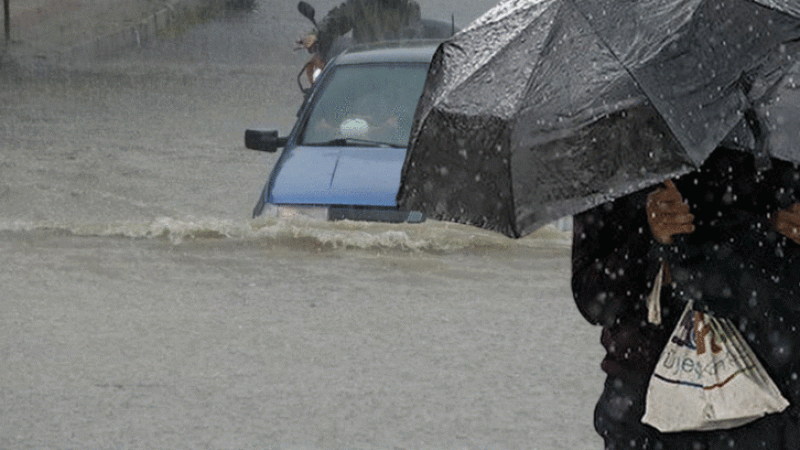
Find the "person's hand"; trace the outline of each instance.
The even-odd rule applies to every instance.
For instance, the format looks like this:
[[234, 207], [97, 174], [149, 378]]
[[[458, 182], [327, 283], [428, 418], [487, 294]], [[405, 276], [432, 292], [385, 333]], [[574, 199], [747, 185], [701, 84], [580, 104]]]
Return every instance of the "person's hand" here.
[[317, 52], [315, 46], [318, 40], [316, 33], [309, 33], [296, 41], [297, 47], [295, 47], [295, 50], [305, 49], [311, 53]]
[[673, 244], [672, 236], [679, 234], [690, 234], [696, 229], [693, 223], [694, 217], [690, 212], [689, 206], [683, 199], [679, 191], [671, 180], [667, 180], [664, 187], [656, 190], [648, 195], [646, 209], [648, 221], [651, 231], [656, 240], [663, 244]]
[[796, 243], [800, 244], [800, 203], [796, 203], [778, 212], [775, 221], [775, 227], [777, 231], [792, 240]]

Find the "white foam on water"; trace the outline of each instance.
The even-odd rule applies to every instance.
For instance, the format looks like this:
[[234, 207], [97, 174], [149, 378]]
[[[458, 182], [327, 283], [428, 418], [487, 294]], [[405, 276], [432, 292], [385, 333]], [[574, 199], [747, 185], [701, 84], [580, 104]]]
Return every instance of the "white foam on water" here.
[[192, 217], [176, 218], [161, 216], [148, 221], [117, 221], [89, 223], [73, 223], [53, 221], [18, 221], [0, 222], [0, 232], [24, 233], [35, 232], [65, 233], [77, 236], [120, 237], [138, 239], [164, 239], [178, 246], [188, 240], [231, 239], [250, 239], [289, 247], [314, 245], [325, 248], [372, 249], [436, 252], [453, 252], [478, 249], [487, 250], [508, 250], [516, 248], [543, 248], [566, 249], [571, 245], [571, 233], [549, 225], [522, 239], [510, 239], [500, 234], [464, 225], [429, 220], [422, 224], [391, 224], [342, 220], [333, 222], [299, 218], [291, 219], [266, 218], [237, 220], [213, 217]]

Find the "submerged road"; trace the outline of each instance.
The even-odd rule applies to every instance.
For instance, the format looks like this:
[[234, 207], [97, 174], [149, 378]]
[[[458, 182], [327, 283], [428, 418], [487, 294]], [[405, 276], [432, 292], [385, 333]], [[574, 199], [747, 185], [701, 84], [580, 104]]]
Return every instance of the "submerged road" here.
[[488, 449], [597, 450], [603, 445], [592, 429], [592, 410], [601, 388], [599, 330], [585, 323], [572, 303], [569, 287], [569, 239], [558, 232], [516, 241], [468, 227], [431, 222], [416, 226], [345, 223], [300, 223], [248, 218], [275, 156], [247, 151], [242, 146], [242, 129], [264, 121], [287, 133], [300, 99], [293, 78], [308, 55], [292, 51], [292, 40], [308, 26], [289, 3], [265, 6], [253, 15], [235, 16], [199, 26], [191, 32], [86, 69], [40, 77], [2, 80], [10, 89], [0, 91], [0, 349], [0, 449]]

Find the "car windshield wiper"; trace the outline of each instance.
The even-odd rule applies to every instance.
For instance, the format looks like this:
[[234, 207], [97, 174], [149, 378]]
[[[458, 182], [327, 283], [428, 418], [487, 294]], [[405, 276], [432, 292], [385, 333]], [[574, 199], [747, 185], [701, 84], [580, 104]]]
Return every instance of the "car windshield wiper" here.
[[313, 146], [342, 146], [346, 147], [350, 146], [371, 147], [381, 147], [402, 148], [406, 148], [407, 146], [390, 143], [385, 142], [353, 138], [337, 138], [325, 142], [305, 143], [302, 145]]

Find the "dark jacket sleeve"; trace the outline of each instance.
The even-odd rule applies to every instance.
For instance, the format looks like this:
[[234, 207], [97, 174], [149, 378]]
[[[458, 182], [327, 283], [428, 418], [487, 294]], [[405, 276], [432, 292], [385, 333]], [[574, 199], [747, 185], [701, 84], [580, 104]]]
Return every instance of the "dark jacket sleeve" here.
[[347, 0], [329, 11], [329, 12], [319, 24], [318, 35], [318, 45], [321, 54], [325, 55], [330, 48], [336, 38], [345, 34], [353, 28], [353, 22], [355, 2], [359, 0]]
[[649, 228], [645, 213], [646, 192], [637, 192], [575, 216], [573, 229], [572, 282], [573, 295], [578, 309], [590, 323], [609, 327], [642, 308], [646, 307], [645, 299], [650, 292], [660, 264], [648, 256], [655, 243]]
[[[800, 245], [775, 231], [774, 233], [768, 233], [765, 241], [775, 246], [774, 255], [782, 260], [776, 275], [778, 279], [789, 291], [793, 298], [800, 298]], [[778, 205], [775, 209], [786, 208], [800, 201], [800, 169], [794, 164], [783, 161], [773, 160], [774, 174], [770, 174], [770, 179], [775, 185], [772, 190], [775, 199]], [[773, 222], [776, 218], [777, 212], [772, 212], [767, 222], [767, 226], [771, 227]], [[800, 304], [796, 304], [794, 311], [800, 311]]]
[[627, 380], [635, 379], [644, 382], [650, 376], [673, 326], [681, 311], [671, 295], [662, 293], [662, 325], [648, 324], [646, 299], [650, 292], [661, 262], [651, 251], [657, 246], [648, 226], [645, 209], [647, 192], [638, 192], [578, 215], [574, 219], [572, 288], [576, 305], [584, 317], [591, 323], [603, 326], [601, 341], [607, 353], [600, 367], [611, 376]]

